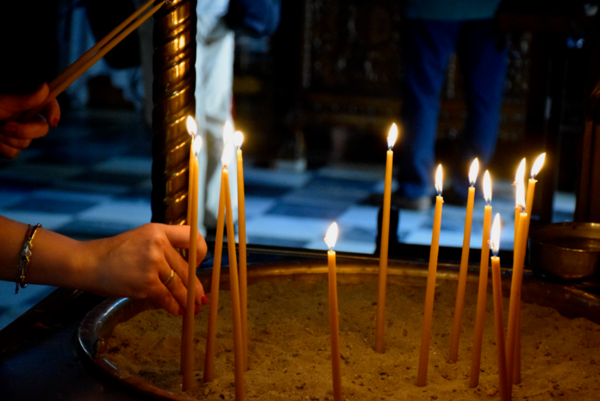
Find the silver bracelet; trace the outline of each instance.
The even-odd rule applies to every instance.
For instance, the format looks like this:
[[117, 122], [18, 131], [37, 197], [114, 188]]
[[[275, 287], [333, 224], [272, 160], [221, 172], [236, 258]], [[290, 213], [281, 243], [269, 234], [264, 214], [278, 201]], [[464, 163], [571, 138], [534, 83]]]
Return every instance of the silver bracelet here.
[[26, 274], [28, 265], [30, 261], [32, 254], [32, 245], [34, 237], [38, 229], [43, 226], [39, 223], [34, 226], [28, 225], [28, 229], [22, 251], [21, 251], [19, 263], [17, 269], [17, 278], [15, 290], [15, 294], [18, 294], [19, 287], [24, 288], [28, 285], [25, 282]]

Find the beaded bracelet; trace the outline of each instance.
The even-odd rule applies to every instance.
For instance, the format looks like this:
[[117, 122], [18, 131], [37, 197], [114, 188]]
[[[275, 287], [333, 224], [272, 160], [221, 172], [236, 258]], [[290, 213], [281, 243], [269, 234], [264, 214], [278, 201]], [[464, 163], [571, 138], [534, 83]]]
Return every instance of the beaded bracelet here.
[[17, 269], [17, 278], [15, 290], [15, 294], [18, 294], [19, 287], [24, 288], [28, 285], [25, 282], [26, 274], [28, 265], [30, 261], [32, 254], [32, 243], [35, 235], [38, 229], [43, 226], [39, 223], [34, 226], [29, 225], [21, 253], [19, 263]]

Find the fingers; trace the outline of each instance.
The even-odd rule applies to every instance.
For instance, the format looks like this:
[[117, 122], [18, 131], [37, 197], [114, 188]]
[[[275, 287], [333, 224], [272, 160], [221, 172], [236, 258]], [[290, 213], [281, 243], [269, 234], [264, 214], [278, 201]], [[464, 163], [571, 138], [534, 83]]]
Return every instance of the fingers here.
[[29, 145], [31, 143], [31, 139], [22, 139], [4, 136], [0, 134], [0, 142], [12, 148], [19, 150], [26, 149]]
[[38, 106], [45, 101], [49, 93], [49, 86], [44, 82], [33, 94], [15, 95], [0, 95], [0, 119], [5, 119], [12, 115], [13, 113], [26, 111]]
[[56, 128], [61, 117], [61, 112], [59, 104], [57, 100], [53, 99], [40, 113], [46, 120], [49, 126], [53, 128]]
[[[165, 255], [168, 264], [176, 273], [185, 286], [186, 288], [188, 284], [189, 270], [188, 264], [177, 251], [173, 248], [166, 250]], [[196, 276], [195, 279], [195, 289], [194, 287], [195, 295], [195, 304], [200, 305], [202, 304], [202, 298], [205, 293], [202, 285]], [[184, 309], [187, 302], [187, 297], [184, 305]]]
[[[189, 249], [189, 238], [190, 230], [189, 226], [184, 226], [164, 225], [163, 228], [166, 235], [170, 242], [174, 248], [183, 249]], [[204, 239], [201, 235], [198, 235], [197, 244], [197, 263], [200, 264], [207, 252], [207, 247], [206, 243]]]
[[11, 159], [17, 156], [20, 152], [20, 150], [9, 146], [5, 144], [0, 142], [0, 153], [3, 157]]
[[13, 138], [26, 139], [30, 139], [28, 140], [39, 138], [44, 136], [48, 133], [49, 129], [48, 123], [39, 115], [26, 123], [11, 121], [0, 127], [0, 136], [5, 136]]

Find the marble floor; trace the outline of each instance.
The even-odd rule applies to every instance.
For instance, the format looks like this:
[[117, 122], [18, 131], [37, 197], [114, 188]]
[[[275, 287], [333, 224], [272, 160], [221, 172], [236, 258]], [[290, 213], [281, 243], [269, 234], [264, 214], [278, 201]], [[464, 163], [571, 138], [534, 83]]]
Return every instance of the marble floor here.
[[[136, 112], [88, 110], [81, 112], [71, 112], [64, 116], [60, 125], [46, 137], [36, 141], [15, 160], [0, 160], [0, 215], [29, 224], [41, 223], [46, 228], [82, 240], [111, 236], [149, 222], [151, 217], [150, 202], [151, 134]], [[246, 157], [244, 165], [248, 243], [325, 250], [324, 233], [333, 220], [340, 226], [340, 237], [336, 246], [336, 251], [372, 254], [376, 246], [378, 206], [368, 203], [369, 196], [383, 190], [384, 160], [380, 165], [343, 163], [301, 172], [271, 170], [254, 167], [251, 158]], [[32, 285], [14, 295], [14, 283], [0, 282], [0, 330], [50, 292], [52, 287]], [[401, 243], [429, 244], [434, 209], [422, 212], [401, 210], [397, 235]], [[495, 181], [492, 202], [494, 213], [500, 212], [503, 219], [502, 249], [512, 249], [514, 199], [513, 188], [509, 181]], [[444, 205], [440, 245], [462, 247], [465, 206]], [[571, 221], [574, 209], [574, 194], [558, 193], [554, 203], [554, 221]], [[479, 193], [475, 206], [471, 243], [474, 248], [481, 247], [484, 200]]]

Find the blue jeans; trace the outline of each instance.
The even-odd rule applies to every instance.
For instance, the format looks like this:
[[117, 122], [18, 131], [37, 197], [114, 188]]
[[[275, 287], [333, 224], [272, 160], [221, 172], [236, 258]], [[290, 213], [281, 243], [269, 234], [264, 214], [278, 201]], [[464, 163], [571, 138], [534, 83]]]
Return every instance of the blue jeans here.
[[[465, 171], [455, 171], [456, 176], [467, 182], [468, 166], [475, 156], [485, 166], [493, 154], [496, 144], [507, 63], [507, 47], [498, 48], [493, 30], [493, 21], [488, 19], [459, 21], [407, 20], [404, 45], [405, 81], [402, 114], [403, 130], [399, 145], [402, 155], [399, 181], [400, 185], [399, 194], [404, 197], [413, 199], [432, 194], [434, 190], [436, 128], [440, 107], [440, 94], [450, 56], [456, 51], [463, 75], [467, 112], [467, 117], [462, 138], [461, 154], [456, 156], [457, 166], [467, 166]], [[444, 176], [451, 173], [445, 168]]]

